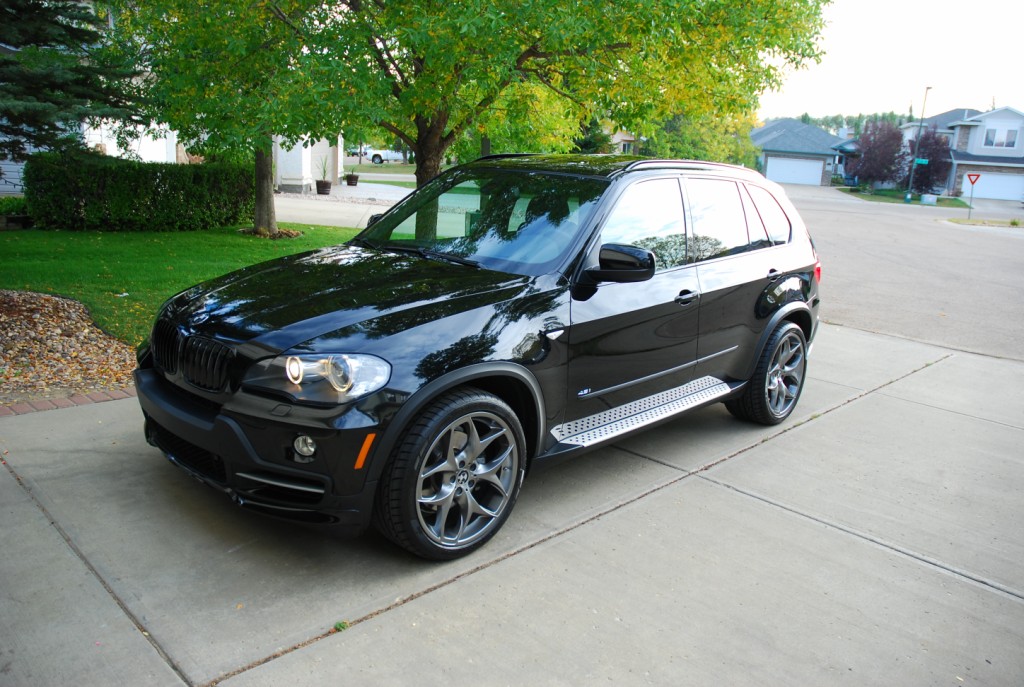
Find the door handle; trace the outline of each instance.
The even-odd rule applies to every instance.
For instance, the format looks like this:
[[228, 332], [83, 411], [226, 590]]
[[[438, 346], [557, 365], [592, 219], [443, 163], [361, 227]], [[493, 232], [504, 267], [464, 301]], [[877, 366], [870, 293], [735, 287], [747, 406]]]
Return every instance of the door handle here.
[[680, 293], [674, 300], [674, 302], [682, 306], [688, 306], [697, 300], [699, 296], [699, 293], [691, 291], [687, 289], [680, 292]]

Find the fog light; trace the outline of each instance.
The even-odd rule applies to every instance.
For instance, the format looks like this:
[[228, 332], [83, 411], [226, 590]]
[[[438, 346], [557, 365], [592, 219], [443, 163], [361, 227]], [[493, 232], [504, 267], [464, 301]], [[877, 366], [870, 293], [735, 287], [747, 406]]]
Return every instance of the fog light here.
[[316, 451], [316, 444], [312, 437], [305, 435], [301, 435], [296, 437], [293, 443], [293, 448], [298, 455], [308, 458], [313, 456]]

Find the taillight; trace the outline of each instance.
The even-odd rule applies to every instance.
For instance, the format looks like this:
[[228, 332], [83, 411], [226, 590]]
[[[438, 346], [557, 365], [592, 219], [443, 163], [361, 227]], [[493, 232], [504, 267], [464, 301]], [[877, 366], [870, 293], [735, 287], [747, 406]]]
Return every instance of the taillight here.
[[814, 277], [816, 283], [820, 284], [821, 278], [821, 263], [820, 259], [817, 259], [814, 268]]

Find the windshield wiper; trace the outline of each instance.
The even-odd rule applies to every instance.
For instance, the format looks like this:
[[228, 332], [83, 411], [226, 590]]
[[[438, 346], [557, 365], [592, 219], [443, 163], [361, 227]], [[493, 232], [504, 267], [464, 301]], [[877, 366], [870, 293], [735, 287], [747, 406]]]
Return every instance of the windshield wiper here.
[[380, 246], [377, 244], [367, 239], [361, 238], [356, 237], [351, 239], [348, 243], [352, 245], [357, 245], [375, 250], [380, 250]]
[[480, 263], [476, 261], [456, 255], [433, 250], [421, 247], [404, 246], [389, 244], [388, 245], [377, 247], [383, 250], [417, 255], [426, 259], [438, 260], [442, 260], [471, 267], [480, 268]]

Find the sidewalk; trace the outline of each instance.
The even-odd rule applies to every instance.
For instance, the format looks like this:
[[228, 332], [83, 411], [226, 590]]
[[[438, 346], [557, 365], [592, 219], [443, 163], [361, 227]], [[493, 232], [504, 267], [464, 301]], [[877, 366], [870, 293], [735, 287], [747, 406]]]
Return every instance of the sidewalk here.
[[362, 179], [369, 176], [391, 180], [400, 175], [360, 175], [361, 182], [355, 186], [344, 184], [333, 184], [330, 195], [304, 194], [275, 194], [275, 208], [278, 221], [295, 222], [310, 224], [364, 228], [372, 214], [382, 213], [410, 193], [413, 189], [382, 183], [367, 183]]
[[[718, 405], [561, 465], [534, 470], [509, 523], [488, 546], [463, 560], [434, 565], [410, 557], [373, 534], [346, 541], [248, 513], [174, 468], [143, 441], [141, 415], [134, 399], [0, 418], [0, 501], [5, 525], [0, 536], [0, 685], [290, 685], [357, 684], [774, 684], [1013, 685], [1024, 679], [1024, 532], [1019, 525], [1024, 506], [1024, 364], [824, 324], [811, 359], [810, 378], [796, 415], [780, 428], [740, 424]], [[330, 633], [343, 620], [349, 629]]]

